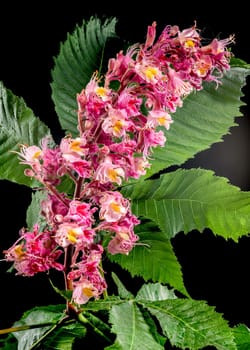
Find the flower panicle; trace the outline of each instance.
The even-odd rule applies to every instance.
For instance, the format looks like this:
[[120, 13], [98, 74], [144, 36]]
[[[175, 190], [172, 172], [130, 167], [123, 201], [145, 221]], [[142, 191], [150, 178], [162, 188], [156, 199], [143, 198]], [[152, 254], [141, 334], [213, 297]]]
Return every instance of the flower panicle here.
[[[226, 70], [230, 69], [229, 62], [232, 54], [227, 47], [235, 41], [233, 36], [223, 40], [214, 39], [207, 45], [202, 45], [202, 39], [196, 25], [181, 31], [178, 26], [166, 26], [156, 41], [156, 21], [148, 28], [145, 43], [132, 45], [125, 53], [121, 52], [109, 60], [106, 74], [101, 78], [96, 71], [84, 89], [76, 95], [79, 137], [65, 136], [58, 145], [51, 147], [49, 138], [44, 138], [39, 146], [22, 145], [18, 154], [21, 164], [26, 165], [25, 174], [38, 180], [43, 186], [48, 196], [41, 203], [41, 215], [46, 223], [45, 228], [36, 224], [31, 231], [22, 230], [19, 238], [13, 246], [4, 252], [6, 260], [14, 263], [17, 274], [28, 276], [54, 268], [65, 273], [65, 285], [72, 287], [72, 301], [78, 305], [85, 304], [91, 298], [98, 298], [108, 289], [101, 266], [101, 262], [105, 249], [111, 254], [129, 254], [139, 240], [133, 228], [141, 222], [132, 212], [130, 201], [119, 192], [119, 186], [131, 178], [137, 179], [146, 174], [155, 147], [164, 147], [166, 142], [166, 133], [174, 121], [172, 116], [183, 104], [183, 100], [195, 90], [200, 91], [204, 81], [213, 81], [217, 85], [221, 83], [220, 78]], [[67, 176], [74, 181], [75, 189], [73, 196], [59, 191], [62, 179]], [[62, 261], [63, 255], [68, 257]]]

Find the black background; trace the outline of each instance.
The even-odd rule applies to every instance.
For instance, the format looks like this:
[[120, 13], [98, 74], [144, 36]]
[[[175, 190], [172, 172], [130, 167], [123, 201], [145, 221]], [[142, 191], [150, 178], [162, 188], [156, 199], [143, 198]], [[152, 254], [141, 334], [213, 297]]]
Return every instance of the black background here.
[[[245, 10], [240, 7], [229, 7], [228, 3], [220, 3], [220, 10], [217, 3], [207, 2], [186, 2], [182, 4], [176, 1], [170, 2], [154, 1], [150, 3], [136, 1], [129, 3], [104, 1], [100, 3], [80, 1], [70, 1], [65, 3], [52, 1], [47, 4], [41, 2], [5, 3], [5, 8], [1, 8], [0, 15], [0, 81], [17, 96], [23, 97], [26, 103], [33, 111], [35, 115], [39, 117], [56, 133], [58, 125], [50, 95], [51, 70], [54, 65], [53, 58], [59, 54], [59, 43], [65, 41], [67, 33], [72, 33], [76, 25], [93, 15], [112, 17], [118, 17], [117, 34], [133, 42], [144, 41], [148, 25], [156, 20], [158, 34], [168, 24], [179, 25], [182, 30], [197, 22], [197, 27], [203, 30], [207, 38], [219, 37], [224, 38], [235, 33], [236, 42], [232, 49], [236, 57], [240, 58], [250, 63], [249, 41], [249, 19]], [[182, 266], [186, 286], [193, 299], [207, 300], [209, 304], [215, 306], [217, 311], [222, 313], [232, 326], [243, 322], [250, 327], [250, 304], [249, 265], [250, 238], [244, 237], [237, 244], [217, 237], [207, 230], [203, 233], [193, 232], [186, 235], [179, 233], [173, 241], [176, 254]], [[231, 183], [246, 191], [250, 191], [250, 172], [248, 151], [250, 146], [249, 95], [249, 83], [243, 90], [245, 95], [243, 100], [247, 105], [242, 108], [243, 117], [236, 116], [236, 122], [240, 125], [231, 129], [229, 134], [224, 137], [224, 142], [217, 143], [188, 162], [185, 167], [198, 166], [215, 171], [217, 175], [228, 177]], [[8, 265], [4, 262], [0, 262], [0, 328], [8, 327], [28, 309], [34, 306], [58, 302], [58, 297], [52, 290], [45, 274], [31, 278], [17, 277], [6, 272]], [[7, 248], [17, 239], [19, 229], [25, 225], [26, 209], [30, 202], [31, 194], [28, 188], [1, 180], [0, 185], [1, 206], [0, 213], [0, 253]]]

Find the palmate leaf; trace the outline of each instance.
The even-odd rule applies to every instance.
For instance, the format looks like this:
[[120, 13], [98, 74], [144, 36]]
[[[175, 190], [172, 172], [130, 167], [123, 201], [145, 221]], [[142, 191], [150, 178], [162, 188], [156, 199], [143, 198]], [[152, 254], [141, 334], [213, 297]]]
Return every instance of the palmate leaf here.
[[55, 109], [58, 115], [60, 123], [63, 129], [69, 132], [74, 136], [78, 135], [77, 124], [77, 103], [76, 98], [89, 81], [95, 71], [100, 70], [103, 57], [103, 51], [109, 39], [116, 37], [115, 30], [116, 18], [106, 19], [103, 23], [99, 18], [91, 17], [89, 21], [83, 20], [82, 26], [77, 26], [72, 34], [68, 34], [66, 42], [60, 44], [60, 51], [57, 57], [54, 59], [55, 65], [52, 71], [52, 81], [51, 85], [52, 91], [52, 99], [55, 105]]
[[118, 254], [114, 255], [108, 254], [110, 260], [117, 263], [123, 268], [130, 272], [131, 276], [141, 276], [145, 281], [149, 281], [167, 283], [174, 288], [188, 297], [188, 293], [184, 285], [181, 267], [174, 252], [170, 241], [164, 233], [160, 232], [154, 224], [149, 224], [147, 225], [139, 225], [136, 232], [139, 236], [139, 242], [128, 255]]
[[[28, 326], [34, 327], [32, 326], [36, 325], [40, 325], [40, 327], [28, 329], [29, 330], [15, 332], [13, 333], [18, 341], [18, 350], [29, 350], [33, 344], [46, 334], [63, 316], [63, 310], [62, 305], [53, 306], [55, 305], [50, 305], [46, 307], [36, 307], [30, 310], [26, 311], [20, 320], [14, 323], [13, 327]], [[43, 324], [46, 324], [51, 322], [51, 326], [43, 326]]]
[[31, 180], [31, 178], [24, 175], [24, 171], [25, 167], [19, 163], [18, 155], [14, 152], [19, 152], [20, 150], [19, 146], [22, 144], [33, 145], [39, 145], [40, 141], [43, 137], [51, 135], [48, 127], [37, 117], [33, 113], [31, 109], [27, 107], [24, 100], [16, 96], [0, 82], [0, 179], [4, 179], [31, 187], [37, 183]]
[[240, 107], [246, 104], [241, 99], [243, 96], [242, 88], [246, 83], [246, 78], [250, 73], [250, 68], [246, 68], [246, 64], [241, 67], [233, 66], [225, 75], [222, 80], [222, 84], [216, 89], [214, 83], [205, 83], [202, 90], [191, 94], [185, 99], [182, 107], [178, 109], [172, 116], [174, 121], [169, 130], [165, 132], [167, 140], [164, 147], [158, 147], [154, 149], [151, 163], [152, 165], [144, 177], [147, 178], [160, 171], [174, 165], [180, 165], [189, 159], [192, 158], [199, 152], [207, 149], [214, 143], [223, 141], [223, 136], [230, 133], [230, 128], [237, 125], [235, 122], [235, 117], [241, 117]]
[[[156, 340], [150, 330], [150, 326], [149, 325], [144, 318], [142, 313], [136, 304], [132, 302], [128, 301], [121, 304], [113, 306], [110, 312], [109, 320], [112, 325], [112, 332], [116, 334], [117, 338], [116, 339], [115, 345], [118, 349], [125, 350], [163, 350], [164, 348], [157, 339]], [[112, 347], [108, 349], [113, 349]]]
[[209, 346], [213, 346], [218, 350], [237, 350], [234, 340], [234, 331], [224, 319], [222, 314], [216, 312], [215, 307], [207, 305], [206, 301], [197, 301], [190, 299], [179, 299], [166, 287], [158, 283], [150, 283], [142, 286], [135, 298], [125, 301], [118, 305], [113, 306], [110, 312], [109, 320], [112, 325], [112, 332], [117, 335], [114, 345], [105, 349], [161, 349], [167, 338], [172, 345], [182, 349], [199, 350]]
[[213, 172], [209, 170], [199, 169], [180, 169], [163, 175], [159, 179], [153, 180], [146, 180], [133, 185], [125, 186], [122, 191], [124, 196], [132, 199], [132, 209], [135, 215], [148, 218], [155, 222], [166, 235], [167, 238], [172, 238], [179, 232], [187, 233], [194, 229], [202, 232], [205, 228], [209, 228], [215, 235], [220, 235], [226, 239], [230, 238], [237, 242], [241, 236], [246, 235], [250, 232], [250, 192], [242, 192], [239, 188], [228, 183], [228, 179], [221, 177], [215, 176]]
[[[57, 328], [57, 325], [64, 315], [65, 305], [47, 305], [49, 306], [36, 307], [30, 310], [26, 311], [20, 320], [14, 324], [15, 327], [28, 325], [26, 326], [42, 325], [39, 327], [13, 333], [18, 342], [18, 350], [30, 350], [35, 343], [42, 339], [43, 348], [50, 350], [71, 350], [73, 344], [77, 338], [83, 338], [86, 334], [86, 330], [84, 326], [73, 319], [61, 324]], [[47, 326], [43, 327], [42, 324], [51, 323], [51, 326]]]
[[218, 350], [236, 350], [237, 348], [234, 341], [233, 331], [228, 324], [223, 318], [221, 314], [216, 312], [214, 307], [208, 305], [203, 301], [197, 301], [189, 299], [170, 299], [172, 300], [152, 301], [150, 302], [142, 299], [142, 305], [149, 310], [149, 312], [157, 318], [163, 331], [163, 334], [167, 336], [173, 346], [177, 346], [181, 349], [200, 350], [207, 346], [213, 346]]

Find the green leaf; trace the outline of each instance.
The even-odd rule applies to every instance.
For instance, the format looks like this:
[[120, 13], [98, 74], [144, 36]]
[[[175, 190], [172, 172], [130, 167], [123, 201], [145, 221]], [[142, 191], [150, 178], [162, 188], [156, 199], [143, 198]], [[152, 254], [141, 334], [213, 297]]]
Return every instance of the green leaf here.
[[24, 171], [25, 167], [19, 163], [18, 155], [15, 153], [20, 151], [19, 146], [23, 144], [32, 145], [39, 145], [42, 138], [49, 135], [51, 136], [49, 129], [39, 118], [35, 117], [31, 109], [27, 107], [23, 99], [16, 96], [0, 82], [0, 179], [4, 179], [31, 187], [35, 186], [38, 182], [30, 180], [32, 179], [24, 175]]
[[187, 233], [194, 229], [196, 229], [201, 232], [206, 228], [211, 229], [214, 234], [222, 236], [226, 239], [231, 238], [237, 242], [240, 236], [247, 235], [250, 231], [250, 193], [241, 191], [239, 188], [228, 183], [228, 179], [221, 177], [215, 176], [213, 172], [209, 170], [199, 169], [180, 169], [163, 175], [159, 179], [153, 180], [148, 180], [124, 187], [122, 191], [125, 196], [132, 199], [132, 209], [135, 215], [145, 217], [154, 221], [166, 235], [168, 238], [172, 238], [179, 232], [183, 231]]
[[163, 350], [164, 348], [154, 337], [150, 330], [150, 328], [143, 316], [140, 310], [136, 304], [132, 302], [125, 302], [121, 304], [113, 306], [110, 313], [110, 322], [112, 325], [112, 332], [117, 335], [116, 344], [120, 346], [120, 349], [125, 350]]
[[230, 62], [230, 66], [233, 67], [233, 66], [245, 68], [249, 69], [250, 68], [250, 64], [240, 58], [235, 57], [231, 57]]
[[155, 225], [150, 224], [148, 225], [139, 225], [136, 232], [139, 236], [139, 242], [128, 255], [119, 254], [115, 255], [107, 254], [110, 260], [117, 263], [123, 268], [129, 271], [132, 276], [142, 276], [146, 281], [150, 280], [156, 282], [167, 283], [188, 297], [188, 293], [184, 285], [181, 268], [173, 250], [171, 243], [164, 233], [160, 232]]
[[88, 323], [92, 325], [92, 327], [98, 329], [98, 332], [102, 332], [104, 335], [109, 333], [110, 331], [110, 325], [109, 325], [105, 322], [99, 317], [98, 316], [86, 311], [85, 310], [82, 314], [85, 318]]
[[249, 350], [250, 348], [250, 330], [247, 326], [243, 324], [239, 324], [238, 326], [234, 328], [234, 331], [235, 341], [237, 345], [237, 350]]
[[144, 319], [149, 326], [150, 327], [150, 331], [157, 342], [158, 343], [165, 348], [164, 346], [166, 342], [166, 337], [159, 333], [159, 327], [157, 322], [155, 322], [155, 320], [150, 312], [145, 308], [140, 308], [140, 312], [141, 311], [144, 318]]
[[31, 202], [27, 210], [26, 215], [26, 220], [27, 226], [29, 229], [33, 229], [34, 224], [38, 224], [41, 230], [42, 230], [46, 223], [42, 216], [41, 215], [41, 201], [45, 199], [47, 196], [46, 192], [41, 191], [37, 191], [33, 193], [32, 192]]
[[133, 298], [133, 294], [129, 292], [121, 281], [118, 277], [113, 271], [112, 274], [112, 278], [114, 281], [116, 285], [118, 290], [118, 294], [121, 298], [125, 299], [129, 298]]
[[216, 312], [214, 307], [209, 306], [203, 301], [198, 301], [187, 299], [171, 299], [167, 300], [150, 302], [145, 301], [141, 304], [148, 309], [158, 320], [163, 332], [168, 338], [173, 346], [176, 346], [182, 349], [199, 350], [207, 346], [213, 346], [218, 350], [235, 350], [237, 349], [235, 344], [232, 330], [228, 325], [227, 321], [223, 319], [222, 315]]
[[64, 299], [66, 300], [64, 301], [71, 301], [72, 299], [72, 290], [66, 289], [68, 290], [63, 289], [63, 290], [58, 288], [52, 281], [50, 278], [49, 281], [54, 291]]
[[93, 335], [94, 332], [94, 336], [95, 344], [97, 343], [97, 336], [101, 341], [105, 341], [106, 344], [112, 344], [113, 342], [113, 334], [111, 334], [111, 329], [110, 324], [108, 324], [105, 316], [105, 321], [101, 318], [103, 318], [103, 314], [101, 312], [100, 315], [95, 315], [92, 313], [85, 311], [84, 311], [78, 315], [79, 322], [80, 320]]
[[164, 300], [169, 299], [175, 299], [176, 297], [173, 291], [159, 283], [150, 283], [148, 284], [144, 284], [138, 292], [136, 296], [136, 300], [144, 299], [152, 301]]
[[84, 326], [83, 328], [83, 325], [79, 323], [74, 321], [72, 323], [64, 325], [61, 327], [55, 330], [51, 335], [47, 337], [43, 344], [43, 348], [47, 350], [71, 350], [73, 349], [73, 345], [77, 339], [85, 338], [86, 334], [86, 330]]
[[8, 334], [7, 338], [1, 339], [0, 340], [0, 349], [3, 350], [17, 350], [17, 342], [15, 338], [12, 334]]
[[99, 311], [103, 310], [107, 310], [107, 311], [111, 309], [113, 305], [120, 304], [124, 301], [123, 300], [116, 296], [110, 296], [103, 299], [97, 299], [93, 301], [89, 301], [88, 303], [84, 305], [84, 310]]
[[104, 348], [104, 350], [122, 350], [122, 348], [119, 344], [115, 343], [110, 346]]
[[250, 69], [239, 67], [233, 67], [227, 72], [222, 80], [222, 84], [217, 89], [213, 83], [208, 83], [204, 84], [204, 89], [190, 95], [185, 99], [182, 107], [177, 109], [176, 113], [172, 115], [174, 121], [168, 131], [165, 131], [167, 141], [164, 147], [157, 147], [154, 151], [152, 156], [151, 167], [147, 172], [145, 177], [149, 177], [162, 170], [174, 165], [180, 165], [189, 159], [192, 158], [199, 152], [209, 148], [212, 144], [223, 141], [223, 136], [230, 133], [230, 128], [237, 125], [234, 117], [241, 116], [240, 107], [246, 104], [240, 99], [243, 97], [242, 88], [246, 83], [246, 78], [250, 73]]
[[[81, 338], [85, 336], [86, 330], [84, 326], [73, 319], [61, 323], [64, 317], [65, 305], [50, 305], [46, 306], [36, 307], [25, 312], [22, 318], [14, 324], [15, 327], [27, 325], [28, 326], [40, 325], [40, 327], [32, 328], [28, 330], [16, 332], [13, 333], [18, 341], [18, 350], [30, 350], [33, 345], [42, 342], [44, 348], [48, 350], [71, 350], [76, 338]], [[51, 323], [51, 326], [42, 326], [47, 323]]]
[[117, 19], [113, 18], [107, 19], [102, 23], [99, 18], [91, 17], [89, 21], [83, 20], [82, 26], [77, 26], [72, 34], [68, 34], [65, 42], [60, 44], [60, 51], [58, 56], [54, 59], [55, 65], [52, 71], [52, 81], [51, 85], [52, 91], [52, 99], [55, 105], [55, 109], [58, 115], [60, 123], [63, 129], [75, 136], [78, 134], [77, 125], [77, 103], [76, 98], [89, 81], [95, 71], [99, 70], [102, 59], [104, 49], [109, 39], [116, 37], [115, 30]]
[[37, 307], [30, 310], [26, 311], [20, 320], [14, 323], [13, 327], [24, 326], [29, 326], [40, 325], [40, 327], [34, 328], [28, 330], [17, 332], [12, 333], [18, 341], [18, 350], [28, 350], [32, 345], [35, 342], [45, 334], [52, 326], [43, 326], [43, 324], [49, 324], [47, 323], [55, 324], [62, 318], [63, 314], [62, 306], [57, 306]]

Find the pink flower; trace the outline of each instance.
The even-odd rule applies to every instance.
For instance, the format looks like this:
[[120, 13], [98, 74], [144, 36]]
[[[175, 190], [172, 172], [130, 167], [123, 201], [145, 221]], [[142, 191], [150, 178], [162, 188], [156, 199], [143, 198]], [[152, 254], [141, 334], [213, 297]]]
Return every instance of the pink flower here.
[[63, 157], [67, 159], [68, 156], [72, 156], [76, 157], [83, 156], [85, 155], [87, 150], [86, 151], [85, 145], [86, 147], [86, 141], [82, 136], [80, 139], [80, 137], [73, 139], [70, 137], [66, 137], [61, 140], [60, 147]]
[[38, 163], [39, 165], [42, 158], [42, 149], [37, 146], [32, 146], [22, 145], [21, 148], [21, 150], [19, 154], [21, 158], [22, 159], [23, 159], [21, 163], [24, 164], [34, 165]]
[[125, 174], [124, 170], [120, 167], [115, 164], [113, 164], [111, 157], [107, 156], [98, 167], [95, 174], [95, 179], [101, 183], [106, 183], [108, 182], [117, 183], [119, 186], [122, 182], [122, 178], [124, 178]]
[[102, 128], [105, 133], [110, 134], [113, 136], [117, 137], [121, 137], [125, 135], [129, 125], [129, 123], [127, 120], [127, 115], [125, 111], [125, 110], [116, 109], [112, 108], [109, 108], [107, 117], [104, 120], [102, 124]]
[[169, 113], [159, 110], [154, 110], [150, 111], [147, 117], [147, 126], [150, 127], [154, 128], [158, 126], [164, 126], [166, 130], [169, 130], [171, 122], [172, 124], [173, 122], [173, 121]]
[[136, 63], [135, 66], [135, 72], [144, 80], [148, 83], [153, 84], [159, 83], [157, 82], [162, 79], [162, 74], [161, 69], [147, 61], [142, 61], [144, 62]]
[[140, 137], [140, 144], [137, 146], [141, 147], [139, 148], [142, 152], [144, 157], [147, 157], [151, 152], [151, 148], [154, 147], [159, 146], [163, 147], [166, 141], [166, 138], [163, 132], [163, 131], [156, 132], [152, 129], [149, 128], [142, 131]]
[[138, 236], [127, 231], [120, 231], [111, 239], [108, 245], [108, 252], [113, 255], [118, 253], [128, 255], [131, 250], [132, 250], [134, 246], [136, 241], [138, 240]]
[[70, 200], [66, 198], [66, 194], [61, 194], [62, 201], [61, 199], [50, 193], [48, 193], [47, 198], [41, 201], [41, 215], [43, 215], [49, 225], [55, 225], [62, 222], [64, 217], [67, 213]]
[[26, 176], [39, 178], [38, 179], [40, 180], [40, 175], [39, 177], [36, 175], [41, 173], [42, 166], [41, 162], [42, 156], [42, 150], [37, 146], [30, 146], [22, 145], [21, 148], [20, 152], [17, 153], [20, 155], [21, 162], [19, 163], [28, 165], [33, 169], [25, 169], [24, 173], [25, 173]]
[[78, 282], [75, 282], [74, 284], [72, 298], [75, 303], [79, 305], [84, 304], [86, 304], [92, 297], [97, 298], [99, 297], [99, 292], [97, 287], [96, 287], [90, 282], [87, 280], [83, 279]]
[[200, 77], [206, 77], [213, 67], [212, 61], [209, 55], [202, 55], [199, 60], [195, 61], [194, 66], [193, 64], [193, 69], [194, 73], [195, 73]]
[[168, 70], [168, 80], [167, 84], [169, 91], [171, 91], [174, 96], [175, 94], [177, 98], [181, 97], [181, 98], [186, 96], [190, 94], [193, 90], [193, 86], [191, 84], [188, 80], [184, 80], [181, 76], [181, 73], [179, 73], [169, 67]]
[[91, 206], [89, 203], [83, 202], [76, 200], [72, 200], [69, 205], [69, 209], [67, 214], [64, 218], [64, 221], [72, 223], [73, 222], [82, 227], [87, 228], [91, 228], [91, 227], [94, 222], [93, 213], [98, 209], [96, 208], [91, 208]]
[[75, 303], [79, 304], [83, 304], [87, 303], [89, 299], [93, 298], [97, 299], [103, 292], [107, 287], [107, 285], [100, 271], [101, 270], [100, 265], [101, 260], [103, 251], [103, 247], [99, 244], [91, 244], [85, 247], [81, 250], [81, 258], [79, 262], [72, 264], [72, 270], [68, 273], [67, 278], [73, 282], [73, 292], [72, 299]]
[[30, 232], [21, 231], [21, 236], [19, 240], [10, 248], [4, 252], [6, 261], [14, 261], [14, 267], [17, 271], [17, 274], [25, 276], [32, 276], [39, 272], [47, 272], [50, 268], [54, 268], [60, 271], [64, 269], [63, 265], [57, 261], [63, 252], [60, 250], [56, 249], [57, 247], [55, 242], [52, 238], [52, 234], [48, 231], [40, 232], [37, 230], [39, 229], [37, 225], [34, 226], [34, 231]]
[[60, 224], [57, 229], [54, 237], [55, 238], [55, 242], [60, 246], [64, 248], [68, 247], [70, 245], [80, 245], [92, 243], [95, 235], [95, 232], [87, 229], [75, 223], [69, 223], [65, 222], [61, 224]]
[[122, 110], [126, 111], [126, 115], [129, 117], [134, 116], [136, 116], [141, 113], [140, 110], [140, 105], [141, 107], [143, 101], [141, 97], [136, 95], [134, 90], [133, 92], [133, 87], [125, 87], [123, 91], [122, 89], [118, 96], [117, 103], [117, 107]]
[[154, 42], [156, 34], [156, 24], [157, 26], [156, 22], [153, 22], [151, 26], [148, 26], [146, 40], [144, 49], [146, 50], [152, 46]]
[[123, 196], [118, 192], [105, 192], [100, 199], [100, 206], [101, 204], [99, 216], [101, 220], [104, 220], [108, 222], [114, 222], [119, 220], [126, 215], [127, 212], [129, 208], [129, 203], [127, 199], [123, 198]]
[[32, 168], [24, 171], [27, 176], [34, 177], [39, 181], [43, 183], [50, 184], [56, 186], [61, 182], [60, 178], [63, 174], [63, 164], [60, 151], [58, 147], [52, 148], [54, 149], [48, 147], [50, 141], [50, 137], [44, 137], [41, 141], [41, 149], [37, 146], [22, 146], [19, 154], [22, 160], [20, 164], [26, 164]]
[[[190, 50], [194, 50], [194, 48], [198, 47], [200, 44], [201, 39], [199, 34], [197, 30], [196, 29], [196, 25], [195, 25], [191, 27], [183, 30], [181, 32], [178, 27], [179, 26], [175, 26], [176, 33], [179, 41], [180, 43], [185, 49]], [[171, 33], [173, 37], [175, 34], [173, 30], [172, 31]]]

